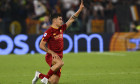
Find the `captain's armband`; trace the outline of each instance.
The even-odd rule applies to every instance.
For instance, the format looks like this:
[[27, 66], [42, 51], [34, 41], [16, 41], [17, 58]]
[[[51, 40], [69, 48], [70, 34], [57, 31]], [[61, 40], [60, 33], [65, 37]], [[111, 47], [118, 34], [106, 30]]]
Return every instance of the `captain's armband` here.
[[77, 17], [73, 15], [72, 17], [74, 20], [78, 18], [79, 17]]

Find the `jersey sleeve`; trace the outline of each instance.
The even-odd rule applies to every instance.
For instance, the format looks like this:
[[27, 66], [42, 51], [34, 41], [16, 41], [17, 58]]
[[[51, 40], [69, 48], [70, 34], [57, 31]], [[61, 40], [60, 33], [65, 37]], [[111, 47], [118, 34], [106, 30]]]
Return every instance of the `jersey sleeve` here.
[[62, 30], [65, 31], [67, 27], [66, 23], [65, 25], [64, 23], [61, 27]]
[[42, 40], [47, 42], [50, 38], [51, 36], [51, 30], [48, 29], [43, 35]]

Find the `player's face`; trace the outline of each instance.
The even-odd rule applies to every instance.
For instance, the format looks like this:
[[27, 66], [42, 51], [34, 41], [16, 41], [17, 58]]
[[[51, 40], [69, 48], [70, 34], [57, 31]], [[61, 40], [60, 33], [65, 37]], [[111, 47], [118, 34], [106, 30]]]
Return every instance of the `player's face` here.
[[63, 21], [62, 17], [58, 17], [56, 20], [56, 23], [59, 28], [63, 23]]

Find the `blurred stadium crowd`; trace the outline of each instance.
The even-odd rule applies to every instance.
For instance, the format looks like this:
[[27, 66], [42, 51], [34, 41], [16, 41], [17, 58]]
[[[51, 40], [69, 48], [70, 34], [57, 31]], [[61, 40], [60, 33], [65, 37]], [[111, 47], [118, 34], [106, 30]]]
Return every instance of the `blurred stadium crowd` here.
[[[75, 11], [79, 8], [80, 0], [0, 0], [0, 34], [16, 34], [20, 33], [29, 34], [38, 34], [43, 33], [44, 29], [46, 29], [50, 26], [49, 17], [52, 13], [62, 13], [64, 21], [65, 22], [67, 21], [70, 16], [74, 14]], [[71, 26], [67, 32], [82, 33], [91, 33], [98, 32], [96, 33], [104, 32], [102, 33], [108, 32], [106, 33], [122, 32], [126, 32], [133, 31], [138, 32], [140, 28], [140, 16], [139, 18], [140, 12], [140, 0], [85, 0], [84, 3], [86, 8], [83, 10], [79, 17]]]

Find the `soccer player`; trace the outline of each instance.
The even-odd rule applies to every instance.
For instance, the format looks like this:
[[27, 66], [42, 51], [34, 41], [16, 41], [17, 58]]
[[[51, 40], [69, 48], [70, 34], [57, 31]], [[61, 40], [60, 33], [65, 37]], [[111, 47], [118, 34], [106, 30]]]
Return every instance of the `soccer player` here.
[[[52, 24], [50, 28], [46, 31], [45, 32], [42, 39], [40, 43], [40, 48], [46, 52], [47, 52], [46, 57], [45, 56], [46, 61], [50, 67], [50, 69], [47, 74], [48, 75], [45, 75], [40, 72], [36, 71], [34, 79], [32, 80], [32, 84], [36, 84], [37, 80], [40, 78], [42, 83], [45, 84], [47, 84], [49, 82], [51, 84], [58, 84], [61, 73], [61, 68], [64, 64], [63, 60], [62, 62], [63, 54], [63, 33], [77, 18], [80, 13], [84, 7], [83, 2], [83, 0], [81, 0], [81, 3], [79, 8], [77, 12], [64, 24], [63, 23], [62, 16], [59, 14], [53, 14], [51, 17]], [[46, 45], [47, 43], [47, 47]]]

